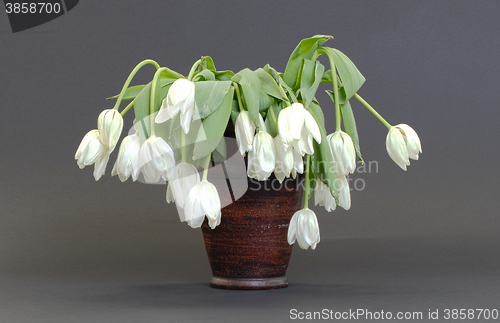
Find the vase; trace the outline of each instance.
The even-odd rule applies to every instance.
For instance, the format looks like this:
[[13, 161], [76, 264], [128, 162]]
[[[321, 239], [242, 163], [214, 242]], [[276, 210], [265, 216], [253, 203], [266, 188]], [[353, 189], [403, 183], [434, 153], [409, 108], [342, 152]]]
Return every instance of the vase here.
[[288, 287], [288, 282], [285, 276], [293, 246], [288, 244], [287, 237], [289, 223], [293, 214], [301, 208], [303, 195], [302, 177], [284, 179], [282, 184], [272, 175], [267, 181], [258, 181], [248, 178], [248, 189], [240, 198], [222, 209], [221, 223], [214, 229], [210, 229], [206, 219], [202, 226], [202, 230], [209, 261], [213, 275], [209, 285], [215, 288], [232, 289], [274, 289]]

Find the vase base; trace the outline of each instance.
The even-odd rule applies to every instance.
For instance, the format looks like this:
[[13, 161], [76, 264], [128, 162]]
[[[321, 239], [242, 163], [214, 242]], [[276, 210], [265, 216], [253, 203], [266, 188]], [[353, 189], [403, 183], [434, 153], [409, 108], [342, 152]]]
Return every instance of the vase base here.
[[288, 287], [288, 282], [286, 277], [260, 278], [231, 278], [213, 277], [210, 281], [210, 286], [214, 288], [224, 289], [247, 290], [264, 290], [284, 288]]

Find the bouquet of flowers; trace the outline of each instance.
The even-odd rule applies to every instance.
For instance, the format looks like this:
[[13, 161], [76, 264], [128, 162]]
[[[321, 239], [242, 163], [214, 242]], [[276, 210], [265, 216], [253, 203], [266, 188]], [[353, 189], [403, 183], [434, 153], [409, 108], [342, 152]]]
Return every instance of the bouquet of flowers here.
[[[350, 59], [339, 50], [324, 46], [331, 36], [317, 35], [301, 41], [290, 56], [283, 74], [268, 65], [254, 70], [246, 68], [237, 73], [217, 70], [211, 57], [206, 56], [195, 62], [186, 77], [149, 59], [142, 62], [133, 69], [119, 94], [110, 98], [116, 101], [115, 106], [102, 112], [98, 118], [98, 127], [85, 135], [74, 157], [80, 168], [94, 164], [94, 178], [98, 181], [104, 173], [110, 156], [117, 144], [123, 129], [123, 116], [133, 108], [135, 115], [133, 126], [134, 131], [122, 140], [111, 174], [119, 177], [122, 182], [131, 177], [134, 182], [142, 175], [146, 182], [155, 183], [163, 179], [167, 182], [166, 202], [175, 202], [178, 208], [183, 210], [186, 222], [193, 228], [200, 227], [206, 217], [212, 230], [221, 223], [221, 203], [217, 188], [206, 179], [210, 161], [221, 162], [227, 158], [226, 144], [223, 136], [229, 122], [233, 122], [239, 153], [247, 158], [247, 177], [265, 182], [273, 173], [281, 183], [285, 178], [305, 174], [304, 207], [293, 215], [288, 230], [288, 241], [291, 245], [297, 240], [302, 249], [315, 249], [320, 240], [319, 227], [315, 213], [307, 205], [314, 192], [314, 204], [324, 206], [328, 212], [335, 210], [337, 204], [348, 211], [351, 205], [350, 191], [346, 176], [356, 170], [356, 160], [362, 161], [355, 119], [349, 100], [355, 97], [388, 128], [386, 147], [389, 155], [404, 171], [410, 163], [409, 158], [417, 160], [421, 149], [419, 137], [411, 127], [405, 124], [391, 125], [357, 93], [365, 79]], [[330, 83], [333, 89], [326, 91], [335, 105], [335, 132], [327, 135], [323, 111], [315, 96], [320, 83]], [[144, 85], [129, 86], [137, 71], [148, 63], [157, 68], [152, 81]], [[325, 54], [331, 67], [327, 70], [316, 58]], [[122, 101], [131, 101], [120, 113], [119, 109]]]

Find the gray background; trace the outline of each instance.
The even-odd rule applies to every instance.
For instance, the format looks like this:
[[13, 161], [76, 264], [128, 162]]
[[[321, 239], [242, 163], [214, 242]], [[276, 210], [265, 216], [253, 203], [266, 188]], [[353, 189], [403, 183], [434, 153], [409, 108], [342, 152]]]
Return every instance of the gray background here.
[[[289, 320], [289, 310], [316, 311], [326, 308], [338, 311], [361, 308], [377, 311], [427, 311], [435, 308], [500, 308], [498, 185], [499, 65], [500, 1], [485, 1], [99, 1], [82, 1], [70, 13], [41, 26], [12, 35], [6, 14], [0, 14], [0, 152], [0, 322], [133, 322]], [[325, 45], [340, 49], [350, 57], [367, 79], [359, 93], [392, 124], [407, 123], [418, 132], [424, 151], [405, 173], [386, 155], [385, 147], [386, 128], [357, 102], [352, 102], [357, 120], [362, 152], [366, 161], [378, 161], [378, 173], [352, 175], [366, 182], [365, 190], [352, 192], [352, 209], [329, 213], [314, 207], [320, 223], [321, 241], [316, 251], [304, 251], [295, 246], [288, 274], [290, 287], [283, 290], [250, 292], [213, 290], [206, 285], [211, 275], [200, 231], [179, 222], [174, 206], [165, 204], [165, 187], [128, 182], [124, 183], [108, 175], [117, 152], [113, 154], [106, 176], [96, 183], [90, 167], [79, 171], [73, 156], [84, 133], [96, 127], [97, 115], [113, 104], [103, 99], [119, 92], [132, 67], [148, 57], [185, 75], [201, 55], [211, 55], [218, 69], [260, 68], [268, 63], [282, 72], [290, 54], [301, 39], [317, 34], [330, 34], [336, 38]], [[333, 105], [325, 95], [319, 93], [329, 132], [334, 131]], [[152, 68], [145, 68], [133, 82], [139, 85], [152, 79]], [[126, 115], [127, 130], [133, 116]]]

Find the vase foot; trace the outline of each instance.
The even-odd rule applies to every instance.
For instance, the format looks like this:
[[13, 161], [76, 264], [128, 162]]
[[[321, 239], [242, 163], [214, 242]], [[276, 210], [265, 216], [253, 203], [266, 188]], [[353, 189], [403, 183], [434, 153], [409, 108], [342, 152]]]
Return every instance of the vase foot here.
[[258, 290], [275, 289], [284, 288], [288, 287], [288, 282], [286, 277], [260, 278], [231, 278], [213, 277], [210, 281], [210, 286], [214, 288], [225, 289], [248, 290]]

